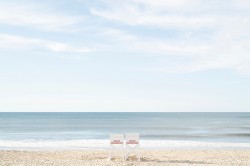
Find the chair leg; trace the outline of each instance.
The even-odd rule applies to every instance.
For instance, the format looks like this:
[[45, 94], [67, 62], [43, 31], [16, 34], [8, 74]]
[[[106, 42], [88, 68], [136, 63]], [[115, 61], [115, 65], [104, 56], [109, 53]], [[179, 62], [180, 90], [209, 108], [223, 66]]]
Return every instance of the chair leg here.
[[113, 153], [112, 148], [111, 150], [110, 148], [109, 153], [108, 161], [111, 161]]
[[108, 159], [108, 161], [111, 161], [111, 154], [109, 154]]
[[141, 158], [139, 149], [138, 147], [137, 152], [138, 161], [140, 161], [140, 156]]
[[122, 157], [125, 162], [125, 153], [124, 148], [122, 152]]
[[127, 158], [127, 152], [124, 156], [124, 159], [126, 162]]

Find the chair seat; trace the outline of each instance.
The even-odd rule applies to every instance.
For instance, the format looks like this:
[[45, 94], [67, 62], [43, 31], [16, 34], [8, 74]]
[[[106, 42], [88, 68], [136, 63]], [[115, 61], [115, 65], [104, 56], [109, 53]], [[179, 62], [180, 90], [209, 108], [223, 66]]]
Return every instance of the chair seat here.
[[127, 144], [139, 144], [139, 142], [135, 140], [130, 140], [125, 143]]
[[113, 141], [109, 143], [113, 144], [123, 144], [123, 142], [119, 140], [113, 140]]

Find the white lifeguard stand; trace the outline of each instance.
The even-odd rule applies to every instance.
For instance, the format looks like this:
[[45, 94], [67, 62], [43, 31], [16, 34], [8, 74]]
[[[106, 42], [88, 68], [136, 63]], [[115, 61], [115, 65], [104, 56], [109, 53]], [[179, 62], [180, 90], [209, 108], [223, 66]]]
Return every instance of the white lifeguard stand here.
[[108, 160], [110, 160], [114, 157], [120, 155], [121, 155], [124, 160], [124, 134], [110, 134], [110, 151]]
[[126, 146], [126, 153], [125, 160], [128, 160], [126, 159], [130, 156], [128, 155], [135, 154], [137, 157], [139, 162], [140, 160], [139, 145], [139, 133], [127, 133], [125, 134]]

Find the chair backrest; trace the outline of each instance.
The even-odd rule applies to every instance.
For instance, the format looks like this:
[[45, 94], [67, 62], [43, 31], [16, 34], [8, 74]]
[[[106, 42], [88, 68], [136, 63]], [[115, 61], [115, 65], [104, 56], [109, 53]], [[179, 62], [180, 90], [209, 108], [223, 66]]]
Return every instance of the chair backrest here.
[[124, 142], [124, 134], [110, 134], [110, 144], [123, 144]]
[[139, 133], [127, 133], [125, 134], [126, 144], [139, 144]]

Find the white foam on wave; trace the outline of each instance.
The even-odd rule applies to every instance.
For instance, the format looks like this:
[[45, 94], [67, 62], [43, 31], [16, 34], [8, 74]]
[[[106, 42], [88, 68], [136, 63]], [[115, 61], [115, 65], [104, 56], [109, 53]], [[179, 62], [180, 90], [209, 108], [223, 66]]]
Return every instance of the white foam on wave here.
[[[99, 139], [94, 139], [88, 140], [90, 139], [86, 140], [0, 140], [0, 149], [5, 150], [51, 150], [67, 150], [88, 149], [108, 149], [109, 147], [109, 140]], [[141, 140], [140, 145], [141, 149], [197, 149], [250, 149], [250, 143], [240, 143], [218, 142], [207, 142], [185, 141], [162, 140], [161, 140]]]

